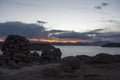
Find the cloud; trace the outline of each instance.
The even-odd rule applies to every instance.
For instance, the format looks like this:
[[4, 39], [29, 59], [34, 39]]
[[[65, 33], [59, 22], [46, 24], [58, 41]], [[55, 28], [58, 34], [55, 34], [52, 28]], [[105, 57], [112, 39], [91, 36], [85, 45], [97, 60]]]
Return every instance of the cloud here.
[[108, 3], [102, 3], [102, 6], [106, 6], [105, 7], [109, 5]]
[[102, 3], [99, 5], [95, 6], [95, 10], [96, 9], [100, 10], [108, 6], [110, 4], [108, 3], [102, 2], [104, 3]]
[[101, 9], [103, 7], [99, 6], [95, 6], [96, 9]]
[[[95, 30], [91, 30], [92, 31], [84, 32], [84, 33], [80, 33], [80, 32], [70, 32], [70, 31], [66, 32], [63, 31], [63, 33], [59, 33], [59, 32], [62, 32], [62, 31], [60, 31], [58, 30], [58, 32], [59, 34], [53, 34], [52, 36], [56, 37], [56, 38], [59, 38], [59, 39], [82, 39], [82, 40], [92, 40], [92, 41], [114, 41], [114, 42], [120, 42], [120, 33], [119, 32], [106, 32], [106, 29], [95, 29]], [[57, 30], [56, 33], [57, 33]]]
[[54, 30], [50, 30], [49, 33], [58, 33], [67, 32], [69, 31], [62, 30], [58, 30], [52, 29]]
[[85, 33], [73, 32], [66, 32], [64, 33], [51, 35], [58, 38], [67, 39], [92, 39]]
[[119, 21], [117, 20], [104, 20], [103, 22], [115, 23], [119, 23]]
[[[99, 41], [111, 41], [120, 42], [120, 31], [118, 32], [113, 32], [111, 31], [112, 32], [109, 31], [108, 33], [107, 29], [97, 29], [85, 32], [81, 32], [83, 33], [79, 32], [70, 31], [62, 30], [53, 30], [55, 29], [47, 31], [44, 26], [42, 26], [38, 24], [28, 23], [30, 24], [19, 22], [3, 22], [5, 23], [0, 23], [0, 38], [3, 37], [5, 37], [9, 35], [10, 34], [16, 34], [24, 36], [30, 38], [41, 38], [52, 39], [56, 38], [59, 39], [71, 39], [84, 40]], [[119, 28], [120, 30], [120, 25]]]
[[0, 23], [0, 37], [5, 37], [10, 34], [15, 34], [22, 35], [26, 37], [31, 37], [44, 38], [48, 37], [48, 33], [43, 26], [41, 26], [37, 24], [31, 24], [33, 23], [29, 24], [20, 22], [6, 22], [4, 23]]

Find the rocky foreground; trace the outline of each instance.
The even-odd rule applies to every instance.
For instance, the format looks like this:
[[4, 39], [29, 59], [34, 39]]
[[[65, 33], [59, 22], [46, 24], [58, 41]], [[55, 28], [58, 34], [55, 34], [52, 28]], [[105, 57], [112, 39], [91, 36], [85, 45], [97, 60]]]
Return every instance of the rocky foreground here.
[[0, 80], [120, 80], [120, 55], [110, 55], [105, 53], [101, 53], [91, 57], [92, 56], [82, 55], [73, 56], [69, 56], [62, 58], [61, 57], [62, 53], [61, 53], [60, 49], [56, 48], [52, 49], [46, 49], [42, 50], [42, 54], [40, 55], [36, 52], [31, 53], [30, 50], [29, 41], [24, 37], [17, 35], [9, 35], [4, 42], [4, 43], [1, 49], [2, 49], [3, 53], [4, 54], [0, 55]]

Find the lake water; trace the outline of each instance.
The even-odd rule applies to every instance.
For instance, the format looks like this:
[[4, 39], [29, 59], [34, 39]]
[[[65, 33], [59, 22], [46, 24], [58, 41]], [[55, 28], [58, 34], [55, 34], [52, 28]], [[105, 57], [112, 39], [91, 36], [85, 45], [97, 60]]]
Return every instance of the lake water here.
[[[82, 55], [86, 55], [93, 56], [99, 53], [103, 53], [114, 54], [120, 54], [120, 48], [110, 48], [106, 47], [94, 46], [55, 46], [56, 48], [60, 48], [63, 54], [62, 53], [62, 57], [67, 56], [71, 56]], [[41, 53], [39, 50], [38, 52], [41, 54]], [[2, 53], [1, 50], [0, 53]]]
[[99, 53], [103, 53], [116, 54], [120, 54], [120, 48], [110, 48], [106, 47], [94, 46], [55, 46], [56, 48], [60, 48], [63, 54], [62, 56], [64, 57], [65, 56], [69, 56], [74, 55], [72, 56], [81, 55], [86, 55], [93, 56]]

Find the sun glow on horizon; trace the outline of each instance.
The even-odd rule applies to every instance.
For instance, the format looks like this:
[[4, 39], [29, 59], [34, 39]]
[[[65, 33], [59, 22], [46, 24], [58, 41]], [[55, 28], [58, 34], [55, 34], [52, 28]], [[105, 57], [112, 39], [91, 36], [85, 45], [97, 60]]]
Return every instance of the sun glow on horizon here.
[[[84, 42], [82, 43], [87, 42], [94, 42], [92, 40], [88, 40], [78, 39], [46, 39], [34, 38], [30, 38], [27, 40], [37, 42], [43, 42], [56, 43], [71, 43]], [[3, 42], [5, 40], [2, 38], [0, 38], [0, 42]]]
[[42, 39], [36, 38], [32, 38], [28, 40], [33, 41], [35, 41], [40, 42], [38, 41], [43, 42], [56, 43], [71, 43], [84, 42], [94, 42], [92, 40], [88, 40], [76, 39]]

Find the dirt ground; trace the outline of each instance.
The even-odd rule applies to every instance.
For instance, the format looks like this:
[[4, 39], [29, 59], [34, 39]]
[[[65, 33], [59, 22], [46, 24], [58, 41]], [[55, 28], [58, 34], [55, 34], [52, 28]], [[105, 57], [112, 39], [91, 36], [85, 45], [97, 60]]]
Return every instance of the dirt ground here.
[[16, 69], [8, 69], [0, 67], [0, 80], [120, 80], [120, 64], [116, 63], [111, 63], [113, 64], [99, 64], [95, 65], [87, 64], [81, 64], [81, 68], [75, 72], [80, 76], [76, 78], [76, 77], [59, 78], [54, 77], [52, 78], [42, 77], [41, 75], [41, 71], [46, 68], [51, 67], [57, 67], [61, 64], [53, 64], [39, 65], [35, 65], [27, 67], [22, 68], [17, 70], [18, 69], [14, 70]]

